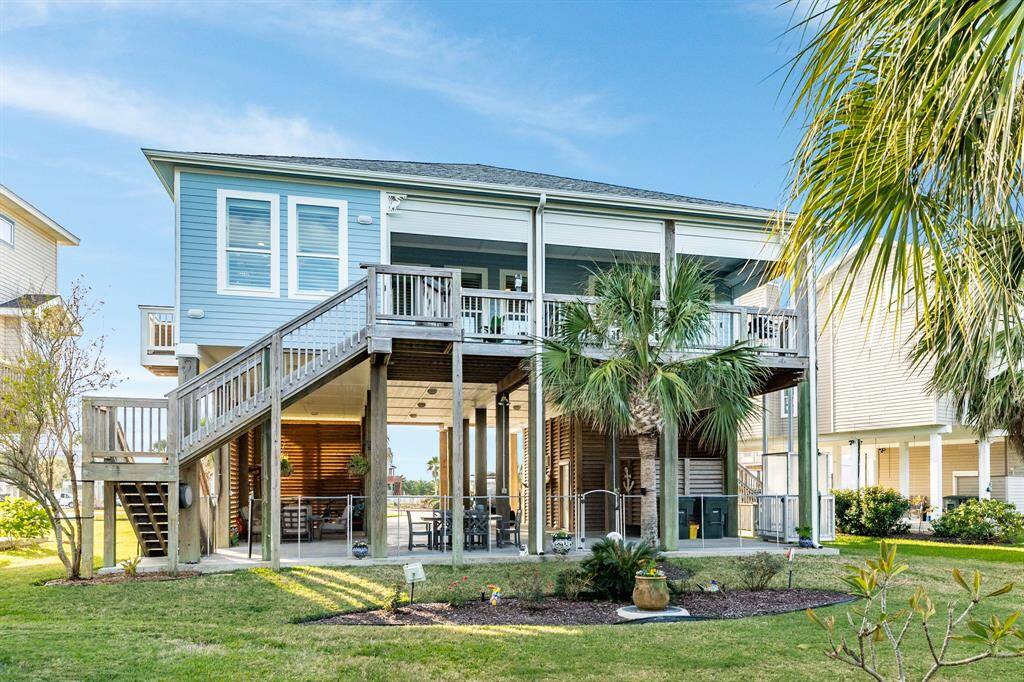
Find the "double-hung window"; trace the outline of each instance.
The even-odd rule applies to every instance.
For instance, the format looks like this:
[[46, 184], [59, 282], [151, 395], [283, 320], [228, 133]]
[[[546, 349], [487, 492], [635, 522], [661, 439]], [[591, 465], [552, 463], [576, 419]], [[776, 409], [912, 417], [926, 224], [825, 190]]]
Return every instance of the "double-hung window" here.
[[219, 189], [217, 195], [217, 239], [218, 245], [217, 260], [218, 294], [272, 297], [279, 297], [280, 267], [279, 246], [280, 242], [279, 225], [280, 217], [279, 196], [275, 194]]
[[347, 286], [348, 272], [347, 241], [347, 202], [342, 200], [290, 196], [288, 200], [288, 236], [289, 262], [288, 283], [289, 297], [301, 299], [323, 299]]

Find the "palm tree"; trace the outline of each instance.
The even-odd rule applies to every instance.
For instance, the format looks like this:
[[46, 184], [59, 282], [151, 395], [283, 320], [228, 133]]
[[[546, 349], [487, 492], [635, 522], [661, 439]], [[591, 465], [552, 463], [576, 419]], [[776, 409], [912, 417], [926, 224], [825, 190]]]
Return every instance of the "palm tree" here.
[[[959, 264], [977, 274], [984, 265], [983, 233], [1020, 223], [1024, 186], [1024, 4], [1018, 0], [843, 0], [815, 0], [795, 28], [808, 37], [792, 64], [794, 114], [805, 116], [804, 134], [794, 157], [789, 203], [801, 208], [791, 224], [779, 220], [786, 236], [780, 271], [795, 281], [807, 276], [805, 254], [813, 247], [820, 262], [834, 261], [852, 251], [849, 274], [838, 283], [837, 307], [845, 305], [859, 272], [870, 272], [870, 296], [874, 305], [919, 317], [922, 336], [959, 326], [969, 335], [968, 322], [979, 322], [977, 313], [992, 309], [972, 310], [973, 299], [956, 295], [963, 280], [949, 275]], [[1016, 366], [1024, 357], [1020, 347], [1007, 347], [1007, 361]], [[979, 320], [990, 329], [997, 320]], [[941, 339], [930, 345], [940, 350]]]
[[435, 484], [435, 489], [437, 489], [438, 480], [440, 471], [440, 465], [439, 458], [436, 456], [427, 461], [427, 467], [429, 473], [430, 473]]
[[752, 397], [766, 374], [752, 348], [739, 344], [707, 354], [686, 354], [706, 344], [711, 331], [710, 305], [714, 288], [709, 276], [696, 264], [686, 263], [669, 276], [666, 301], [659, 301], [659, 278], [649, 266], [620, 264], [594, 273], [595, 302], [573, 301], [564, 306], [556, 334], [542, 341], [539, 366], [546, 394], [565, 416], [586, 421], [601, 431], [635, 435], [641, 458], [641, 486], [646, 492], [641, 501], [641, 538], [655, 547], [658, 543], [655, 458], [659, 439], [667, 419], [677, 420], [681, 427], [695, 432], [704, 443], [723, 448], [736, 437], [738, 426], [755, 408]]

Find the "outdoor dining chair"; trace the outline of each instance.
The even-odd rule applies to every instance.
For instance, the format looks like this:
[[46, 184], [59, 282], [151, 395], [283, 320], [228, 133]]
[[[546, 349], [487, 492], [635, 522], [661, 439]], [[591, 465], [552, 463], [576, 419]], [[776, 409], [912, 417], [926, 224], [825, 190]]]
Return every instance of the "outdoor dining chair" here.
[[495, 534], [497, 547], [502, 548], [505, 544], [510, 543], [517, 547], [521, 547], [520, 522], [518, 515], [513, 511], [509, 511], [509, 519], [499, 519], [496, 524]]
[[[420, 520], [413, 520], [412, 511], [407, 510], [408, 538], [408, 548], [410, 552], [415, 547], [422, 547], [430, 550], [434, 545], [434, 540], [433, 521], [428, 519]], [[421, 543], [414, 542], [417, 537], [426, 538], [425, 542]]]

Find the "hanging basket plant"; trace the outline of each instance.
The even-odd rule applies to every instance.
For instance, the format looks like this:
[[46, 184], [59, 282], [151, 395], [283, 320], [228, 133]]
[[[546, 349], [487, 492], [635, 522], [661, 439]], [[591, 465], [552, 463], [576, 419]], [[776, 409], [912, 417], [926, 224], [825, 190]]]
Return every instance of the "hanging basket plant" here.
[[370, 470], [370, 464], [368, 458], [361, 454], [357, 454], [351, 458], [348, 464], [348, 471], [352, 474], [358, 476], [366, 476]]
[[294, 471], [294, 467], [287, 458], [283, 458], [280, 460], [281, 476], [284, 477], [288, 477], [292, 475]]

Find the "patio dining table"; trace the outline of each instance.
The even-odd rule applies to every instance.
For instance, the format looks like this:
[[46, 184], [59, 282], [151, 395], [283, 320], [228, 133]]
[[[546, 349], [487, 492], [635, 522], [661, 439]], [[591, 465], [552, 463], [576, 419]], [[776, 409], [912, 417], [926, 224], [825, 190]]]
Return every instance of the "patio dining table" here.
[[[464, 517], [463, 528], [463, 538], [464, 546], [469, 549], [487, 548], [489, 539], [491, 522], [502, 519], [502, 515], [472, 510], [463, 510]], [[434, 510], [431, 514], [430, 519], [432, 526], [432, 545], [434, 549], [443, 551], [451, 546], [451, 511]], [[481, 529], [479, 521], [484, 521]]]

